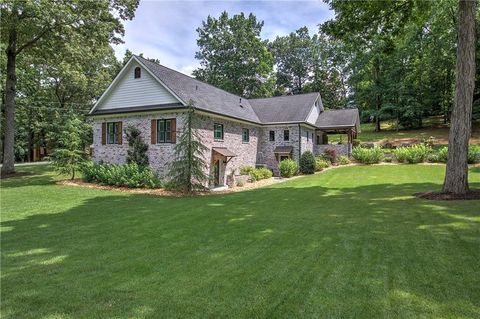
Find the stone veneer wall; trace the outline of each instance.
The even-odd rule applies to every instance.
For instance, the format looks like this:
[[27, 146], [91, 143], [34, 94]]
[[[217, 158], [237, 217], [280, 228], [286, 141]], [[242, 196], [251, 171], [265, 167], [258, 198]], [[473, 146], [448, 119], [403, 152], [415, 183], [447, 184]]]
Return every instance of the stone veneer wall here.
[[[278, 146], [292, 146], [293, 150], [292, 155], [293, 159], [298, 161], [299, 149], [299, 129], [298, 125], [282, 125], [280, 126], [267, 126], [262, 128], [260, 135], [260, 139], [257, 157], [257, 163], [262, 164], [273, 170], [275, 174], [278, 174], [278, 163], [273, 150]], [[269, 131], [275, 131], [275, 141], [269, 141]], [[284, 141], [284, 130], [289, 130], [289, 141]]]
[[[299, 130], [298, 124], [290, 125], [271, 126], [261, 127], [208, 116], [199, 115], [200, 127], [199, 132], [204, 144], [209, 149], [204, 155], [205, 161], [209, 165], [207, 173], [213, 176], [212, 147], [226, 147], [237, 155], [226, 164], [220, 163], [220, 175], [224, 179], [219, 183], [225, 186], [227, 175], [234, 175], [239, 173], [239, 168], [243, 166], [254, 166], [258, 164], [262, 164], [273, 170], [278, 175], [278, 163], [273, 150], [278, 146], [293, 146], [292, 159], [299, 161], [299, 142], [300, 140], [302, 153], [308, 150], [319, 156], [327, 147], [334, 147], [340, 155], [349, 155], [349, 144], [335, 145], [315, 145], [315, 130], [301, 126]], [[122, 121], [124, 129], [131, 125], [137, 127], [141, 132], [142, 137], [149, 146], [149, 159], [151, 167], [163, 176], [168, 172], [169, 164], [174, 158], [174, 144], [166, 143], [150, 144], [151, 139], [150, 132], [152, 119], [160, 119], [177, 118], [177, 134], [183, 129], [184, 113], [178, 112], [165, 114], [147, 115], [136, 115], [106, 119], [95, 119], [93, 125], [94, 134], [93, 149], [93, 160], [97, 162], [101, 160], [112, 163], [123, 164], [126, 160], [128, 145], [124, 131], [122, 145], [101, 144], [101, 126], [103, 122], [111, 122]], [[224, 138], [221, 142], [214, 140], [213, 129], [214, 123], [224, 124]], [[242, 143], [242, 128], [248, 128], [250, 133], [250, 143]], [[289, 141], [283, 141], [283, 130], [289, 130]], [[275, 131], [275, 141], [269, 141], [269, 131]]]
[[314, 150], [315, 136], [315, 131], [316, 130], [305, 127], [301, 127], [301, 150], [302, 154], [307, 150], [312, 152], [313, 154]]
[[[158, 172], [162, 176], [168, 172], [168, 166], [174, 155], [174, 148], [175, 144], [165, 143], [151, 144], [151, 119], [167, 119], [176, 118], [177, 132], [182, 131], [184, 113], [167, 113], [169, 114], [147, 115], [137, 115], [133, 116], [103, 119], [95, 119], [93, 125], [94, 140], [93, 143], [93, 160], [96, 162], [102, 160], [109, 163], [122, 164], [126, 162], [128, 146], [128, 142], [126, 138], [125, 129], [130, 125], [139, 129], [144, 142], [148, 144], [149, 148], [148, 152], [150, 167]], [[123, 129], [122, 136], [122, 145], [114, 144], [101, 145], [101, 135], [102, 131], [101, 127], [103, 122], [117, 122], [121, 120]]]
[[[213, 175], [212, 158], [212, 147], [225, 147], [238, 155], [231, 160], [227, 164], [221, 163], [220, 171], [220, 175], [224, 177], [223, 184], [226, 184], [226, 174], [238, 174], [240, 166], [255, 166], [256, 160], [259, 128], [254, 126], [225, 120], [216, 119], [206, 116], [199, 116], [200, 124], [199, 134], [202, 138], [203, 143], [209, 149], [204, 155], [204, 159], [209, 166], [207, 173]], [[125, 163], [127, 154], [128, 147], [125, 132], [122, 132], [123, 136], [123, 141], [122, 145], [114, 144], [101, 145], [101, 127], [103, 122], [113, 122], [122, 121], [123, 130], [130, 125], [136, 126], [141, 132], [142, 139], [149, 145], [149, 158], [150, 166], [162, 176], [168, 174], [169, 164], [174, 158], [174, 144], [167, 143], [151, 144], [151, 119], [160, 119], [177, 118], [177, 134], [183, 129], [184, 113], [168, 113], [170, 114], [147, 115], [140, 115], [112, 118], [107, 120], [99, 119], [95, 119], [93, 125], [94, 134], [93, 149], [93, 159], [96, 163], [101, 160], [111, 163], [121, 164]], [[214, 140], [213, 131], [213, 127], [214, 123], [224, 124], [224, 141], [219, 141]], [[242, 128], [248, 128], [250, 133], [250, 143], [242, 143]]]
[[[239, 168], [243, 166], [251, 166], [255, 167], [258, 143], [258, 139], [260, 128], [252, 125], [201, 115], [200, 118], [200, 126], [199, 133], [203, 142], [209, 149], [205, 156], [205, 160], [209, 166], [209, 174], [213, 176], [212, 147], [226, 147], [238, 156], [232, 158], [227, 164], [220, 163], [220, 176], [223, 176], [223, 183], [221, 180], [219, 185], [226, 185], [226, 179], [227, 175], [234, 175], [239, 173]], [[215, 123], [223, 124], [224, 128], [224, 140], [215, 140], [213, 129]], [[249, 143], [242, 143], [242, 132], [243, 128], [249, 129]]]
[[352, 147], [352, 144], [347, 143], [345, 144], [327, 144], [315, 145], [314, 148], [314, 153], [317, 157], [317, 155], [321, 155], [327, 148], [332, 148], [336, 150], [338, 156], [350, 156], [351, 151]]

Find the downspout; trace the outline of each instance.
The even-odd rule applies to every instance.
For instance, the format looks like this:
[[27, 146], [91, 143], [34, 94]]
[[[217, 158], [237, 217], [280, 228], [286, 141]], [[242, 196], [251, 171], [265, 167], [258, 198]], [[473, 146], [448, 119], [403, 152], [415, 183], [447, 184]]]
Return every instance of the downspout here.
[[299, 132], [299, 154], [298, 161], [300, 164], [301, 152], [301, 128], [300, 124], [298, 124]]

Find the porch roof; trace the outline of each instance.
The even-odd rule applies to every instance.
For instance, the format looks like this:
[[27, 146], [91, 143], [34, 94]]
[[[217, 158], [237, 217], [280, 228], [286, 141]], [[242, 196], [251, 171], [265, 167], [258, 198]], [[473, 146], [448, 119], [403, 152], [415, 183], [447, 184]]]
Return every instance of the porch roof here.
[[278, 146], [274, 149], [274, 153], [281, 154], [289, 154], [293, 151], [293, 147], [291, 146]]
[[227, 148], [225, 147], [213, 147], [212, 150], [218, 153], [223, 156], [228, 157], [233, 157], [238, 156]]

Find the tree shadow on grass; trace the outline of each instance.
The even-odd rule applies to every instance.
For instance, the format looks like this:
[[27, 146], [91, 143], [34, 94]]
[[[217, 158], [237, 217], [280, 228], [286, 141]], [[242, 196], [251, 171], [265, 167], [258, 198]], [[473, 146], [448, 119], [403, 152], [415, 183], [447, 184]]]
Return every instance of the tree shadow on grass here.
[[50, 165], [42, 165], [28, 165], [24, 166], [16, 167], [16, 171], [20, 173], [27, 173], [31, 175], [29, 175], [7, 178], [1, 180], [1, 188], [11, 188], [28, 186], [43, 185], [53, 182], [55, 176], [50, 173], [49, 175], [49, 170], [51, 169]]
[[297, 187], [284, 185], [228, 195], [185, 198], [163, 198], [140, 195], [94, 197], [61, 214], [37, 214], [24, 219], [1, 222], [9, 230], [2, 232], [2, 312], [5, 318], [36, 318], [46, 316], [141, 318], [174, 317], [337, 317], [341, 318], [407, 316], [417, 317], [480, 316], [480, 291], [479, 266], [480, 226], [478, 202], [435, 202], [417, 199], [410, 195], [416, 191], [437, 189], [440, 185], [427, 183], [369, 185], [349, 188]]

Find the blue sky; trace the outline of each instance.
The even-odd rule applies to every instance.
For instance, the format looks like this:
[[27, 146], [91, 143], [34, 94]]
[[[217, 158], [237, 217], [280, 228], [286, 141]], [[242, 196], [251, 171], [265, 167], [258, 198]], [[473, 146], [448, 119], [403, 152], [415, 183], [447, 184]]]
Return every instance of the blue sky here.
[[134, 19], [125, 23], [125, 44], [114, 46], [117, 58], [122, 58], [127, 48], [136, 54], [143, 53], [147, 57], [159, 59], [163, 65], [173, 68], [187, 74], [200, 65], [194, 56], [198, 48], [196, 44], [197, 34], [196, 30], [208, 16], [218, 17], [222, 11], [226, 10], [230, 16], [242, 12], [247, 14], [251, 12], [260, 20], [264, 20], [264, 26], [261, 35], [263, 39], [273, 39], [277, 36], [285, 35], [303, 26], [307, 26], [312, 34], [318, 30], [317, 25], [333, 17], [333, 12], [329, 10], [327, 5], [320, 0], [314, 1], [179, 1], [141, 0]]

